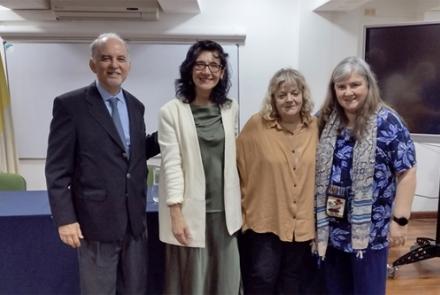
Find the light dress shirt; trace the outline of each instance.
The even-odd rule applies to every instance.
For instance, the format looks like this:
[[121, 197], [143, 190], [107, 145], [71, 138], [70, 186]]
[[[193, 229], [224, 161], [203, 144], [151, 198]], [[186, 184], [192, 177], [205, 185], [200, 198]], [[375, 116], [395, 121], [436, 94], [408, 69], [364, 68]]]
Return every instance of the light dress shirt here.
[[127, 146], [130, 147], [130, 139], [129, 120], [127, 107], [125, 98], [122, 89], [115, 95], [112, 95], [99, 84], [99, 81], [96, 81], [96, 84], [98, 91], [103, 99], [108, 110], [110, 115], [112, 115], [112, 110], [110, 100], [113, 97], [117, 97], [118, 101], [117, 106], [123, 129], [125, 140]]

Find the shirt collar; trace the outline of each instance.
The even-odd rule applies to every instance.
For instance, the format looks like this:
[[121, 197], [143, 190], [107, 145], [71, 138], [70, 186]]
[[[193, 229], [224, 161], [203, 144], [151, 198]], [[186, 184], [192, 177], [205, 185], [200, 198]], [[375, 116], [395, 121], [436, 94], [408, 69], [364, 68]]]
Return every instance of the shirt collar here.
[[270, 120], [272, 121], [268, 121], [268, 123], [267, 123], [270, 128], [275, 128], [279, 130], [283, 130], [283, 128], [280, 124], [278, 120]]
[[[273, 121], [268, 121], [267, 123], [269, 127], [270, 128], [274, 128], [280, 131], [285, 131], [290, 133], [290, 131], [284, 128], [283, 127], [280, 123], [279, 120], [271, 120]], [[299, 130], [303, 129], [305, 126], [304, 122], [300, 122], [301, 126], [300, 126]]]
[[107, 102], [110, 98], [115, 97], [117, 97], [120, 101], [124, 103], [125, 101], [122, 89], [115, 95], [110, 94], [110, 93], [101, 86], [98, 80], [96, 80], [96, 86], [98, 90], [98, 91], [103, 99], [103, 100]]

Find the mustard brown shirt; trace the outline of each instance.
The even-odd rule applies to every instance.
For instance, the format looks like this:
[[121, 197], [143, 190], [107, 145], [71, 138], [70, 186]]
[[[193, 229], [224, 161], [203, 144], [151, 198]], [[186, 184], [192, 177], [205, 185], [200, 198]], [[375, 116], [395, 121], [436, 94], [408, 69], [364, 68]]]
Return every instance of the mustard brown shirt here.
[[283, 241], [306, 241], [315, 238], [314, 198], [315, 176], [315, 160], [318, 137], [317, 119], [313, 117], [308, 124], [302, 124], [294, 133], [283, 128], [278, 122], [264, 120], [258, 112], [252, 116], [242, 130], [237, 140], [237, 156], [241, 185], [243, 217], [244, 221], [243, 230], [251, 229], [258, 233], [270, 232], [275, 234]]

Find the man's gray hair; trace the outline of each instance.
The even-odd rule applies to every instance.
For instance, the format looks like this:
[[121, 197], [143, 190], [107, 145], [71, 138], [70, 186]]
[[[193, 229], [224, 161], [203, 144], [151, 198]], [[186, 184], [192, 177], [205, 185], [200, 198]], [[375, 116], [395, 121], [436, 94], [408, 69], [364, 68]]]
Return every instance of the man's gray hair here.
[[122, 45], [123, 43], [126, 48], [128, 53], [128, 48], [127, 44], [118, 34], [111, 32], [109, 33], [105, 33], [101, 34], [90, 44], [91, 56], [93, 58], [95, 58], [98, 53], [98, 48], [109, 39], [115, 39], [121, 41]]

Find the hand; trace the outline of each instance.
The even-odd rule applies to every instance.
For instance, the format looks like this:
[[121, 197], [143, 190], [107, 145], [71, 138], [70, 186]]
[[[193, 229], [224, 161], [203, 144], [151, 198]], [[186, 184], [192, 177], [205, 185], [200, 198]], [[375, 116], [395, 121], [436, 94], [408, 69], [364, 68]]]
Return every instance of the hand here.
[[81, 243], [80, 240], [84, 238], [83, 236], [78, 222], [74, 223], [60, 226], [58, 228], [59, 235], [61, 240], [66, 244], [73, 248], [79, 248]]
[[174, 236], [177, 240], [177, 241], [183, 245], [187, 246], [191, 240], [191, 236], [187, 225], [184, 217], [182, 213], [181, 206], [180, 204], [178, 204], [170, 206], [170, 211], [172, 226], [172, 231]]
[[404, 246], [407, 236], [407, 229], [408, 225], [402, 226], [393, 221], [391, 221], [389, 238], [390, 246]]

